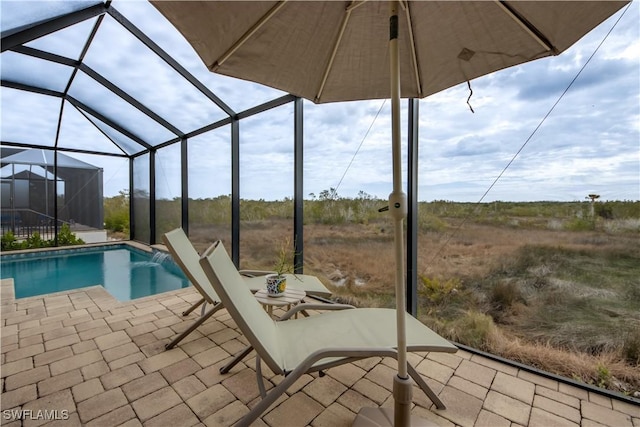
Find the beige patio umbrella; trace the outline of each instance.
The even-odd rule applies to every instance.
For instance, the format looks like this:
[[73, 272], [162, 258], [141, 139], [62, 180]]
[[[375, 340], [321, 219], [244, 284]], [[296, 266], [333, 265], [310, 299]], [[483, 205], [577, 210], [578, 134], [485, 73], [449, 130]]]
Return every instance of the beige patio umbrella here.
[[398, 373], [394, 381], [394, 420], [396, 425], [408, 425], [411, 400], [411, 386], [407, 375], [406, 348], [404, 328], [405, 294], [404, 283], [403, 222], [407, 212], [406, 197], [402, 189], [400, 117], [400, 98], [421, 98], [498, 70], [562, 52], [628, 2], [620, 1], [373, 1], [151, 1], [154, 5], [184, 35], [210, 70], [214, 72], [267, 85], [319, 103], [370, 99], [391, 98], [392, 114], [392, 135], [393, 189], [389, 198], [389, 211], [394, 221], [395, 237]]

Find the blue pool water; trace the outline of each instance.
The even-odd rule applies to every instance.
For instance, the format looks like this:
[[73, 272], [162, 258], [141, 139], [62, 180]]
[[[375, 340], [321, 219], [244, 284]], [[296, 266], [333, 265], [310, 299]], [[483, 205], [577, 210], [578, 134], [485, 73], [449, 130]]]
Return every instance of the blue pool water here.
[[189, 286], [189, 282], [180, 269], [167, 254], [160, 252], [153, 254], [124, 245], [109, 245], [90, 248], [68, 249], [16, 255], [2, 255], [0, 262], [0, 278], [14, 278], [15, 296], [19, 298], [45, 294], [96, 285], [101, 285], [118, 300], [125, 301], [178, 289]]

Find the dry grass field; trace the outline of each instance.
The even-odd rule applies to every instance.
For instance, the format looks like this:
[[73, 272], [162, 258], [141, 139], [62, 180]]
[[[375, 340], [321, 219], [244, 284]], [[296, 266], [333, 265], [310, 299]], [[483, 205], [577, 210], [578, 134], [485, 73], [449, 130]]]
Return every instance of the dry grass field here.
[[[570, 378], [631, 395], [640, 395], [640, 242], [637, 231], [613, 233], [604, 229], [597, 231], [567, 231], [546, 227], [515, 225], [511, 222], [496, 224], [464, 221], [458, 218], [440, 218], [438, 227], [427, 227], [419, 233], [419, 318], [435, 330], [454, 341]], [[324, 224], [304, 224], [304, 273], [318, 276], [333, 292], [336, 300], [360, 306], [394, 307], [392, 233], [389, 220], [384, 218], [360, 223]], [[241, 228], [241, 268], [271, 269], [277, 246], [292, 233], [290, 219], [243, 221]], [[227, 229], [206, 227], [191, 231], [191, 238], [203, 249], [212, 238], [221, 238], [229, 248]]]

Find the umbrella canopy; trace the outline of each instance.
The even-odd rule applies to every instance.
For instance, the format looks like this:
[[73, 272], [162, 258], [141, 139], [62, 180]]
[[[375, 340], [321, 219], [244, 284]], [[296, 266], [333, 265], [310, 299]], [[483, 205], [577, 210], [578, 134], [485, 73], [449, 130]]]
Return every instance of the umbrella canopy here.
[[392, 137], [393, 189], [389, 197], [389, 211], [394, 223], [395, 271], [398, 353], [398, 374], [394, 379], [393, 394], [395, 402], [393, 418], [395, 425], [408, 425], [410, 421], [411, 387], [407, 373], [405, 325], [403, 222], [407, 212], [406, 197], [402, 190], [400, 131], [400, 97], [421, 98], [483, 75], [505, 68], [562, 52], [628, 2], [624, 1], [397, 1], [260, 1], [256, 2], [220, 1], [187, 2], [163, 1], [152, 2], [184, 35], [211, 71], [267, 85], [319, 103], [384, 98], [391, 98], [392, 120]]
[[[170, 20], [192, 45], [207, 67], [214, 72], [263, 84], [319, 103], [352, 100], [390, 98], [388, 3], [379, 1], [294, 1], [286, 2], [264, 1], [250, 2], [220, 1], [186, 2], [158, 1], [153, 4]], [[400, 6], [398, 17], [401, 87], [401, 96], [405, 98], [421, 98], [491, 72], [543, 57], [559, 54], [625, 4], [617, 1], [410, 1]]]

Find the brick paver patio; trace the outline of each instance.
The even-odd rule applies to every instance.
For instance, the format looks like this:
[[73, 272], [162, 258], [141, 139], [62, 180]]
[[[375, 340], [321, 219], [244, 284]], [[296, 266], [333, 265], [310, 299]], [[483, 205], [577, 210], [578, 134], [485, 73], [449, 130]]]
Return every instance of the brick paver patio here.
[[[165, 351], [164, 345], [197, 317], [196, 312], [185, 318], [180, 314], [199, 297], [191, 288], [122, 303], [118, 302], [99, 286], [57, 294], [14, 300], [12, 279], [4, 279], [1, 284], [1, 405], [3, 426], [74, 425], [101, 426], [228, 426], [238, 421], [259, 398], [254, 369], [255, 358], [252, 354], [227, 374], [221, 375], [218, 368], [246, 344], [225, 310], [221, 310], [172, 350]], [[442, 426], [603, 426], [640, 427], [640, 405], [533, 373], [474, 353], [461, 350], [454, 355], [434, 354], [411, 354], [409, 359], [447, 405], [447, 410], [437, 410], [421, 391], [415, 387], [413, 413]], [[350, 426], [361, 407], [392, 407], [391, 386], [396, 360], [373, 358], [328, 370], [325, 376], [305, 375], [254, 424], [265, 426]], [[264, 366], [263, 373], [274, 385], [280, 380]]]

